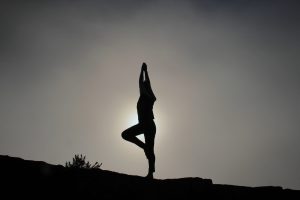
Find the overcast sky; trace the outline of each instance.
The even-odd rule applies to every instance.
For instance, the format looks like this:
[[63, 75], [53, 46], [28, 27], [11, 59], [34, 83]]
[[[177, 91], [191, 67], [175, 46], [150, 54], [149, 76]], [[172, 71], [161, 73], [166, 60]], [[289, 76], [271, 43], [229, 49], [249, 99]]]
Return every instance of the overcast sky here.
[[138, 78], [142, 61], [147, 63], [153, 90], [157, 98], [154, 109], [157, 127], [155, 150], [157, 160], [155, 178], [197, 177], [210, 178], [214, 183], [252, 186], [273, 185], [300, 190], [300, 57], [300, 13], [297, 1], [257, 0], [223, 1], [219, 0], [153, 1], [130, 0], [84, 1], [12, 1], [0, 2], [0, 154], [35, 160], [41, 160], [54, 164], [63, 164], [77, 154], [84, 154], [90, 162], [103, 162], [102, 169], [143, 176], [147, 173], [147, 161], [142, 150], [121, 139], [121, 132], [136, 122], [136, 103], [139, 97]]

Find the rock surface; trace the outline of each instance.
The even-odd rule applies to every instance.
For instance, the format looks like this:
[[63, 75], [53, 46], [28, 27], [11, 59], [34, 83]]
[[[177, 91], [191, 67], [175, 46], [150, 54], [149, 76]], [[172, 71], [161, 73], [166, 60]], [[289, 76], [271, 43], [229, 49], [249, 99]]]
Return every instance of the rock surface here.
[[119, 198], [128, 199], [157, 199], [161, 198], [172, 199], [230, 199], [268, 199], [272, 198], [287, 199], [300, 199], [300, 191], [296, 190], [284, 189], [280, 187], [267, 186], [263, 187], [248, 187], [228, 185], [213, 184], [210, 179], [194, 178], [167, 179], [161, 180], [159, 179], [149, 180], [143, 177], [122, 174], [100, 169], [81, 169], [67, 168], [61, 165], [53, 165], [38, 161], [32, 161], [6, 156], [0, 156], [1, 198], [6, 197], [6, 199], [10, 199], [14, 197], [51, 198], [58, 198], [62, 197], [67, 198], [80, 198], [115, 199]]

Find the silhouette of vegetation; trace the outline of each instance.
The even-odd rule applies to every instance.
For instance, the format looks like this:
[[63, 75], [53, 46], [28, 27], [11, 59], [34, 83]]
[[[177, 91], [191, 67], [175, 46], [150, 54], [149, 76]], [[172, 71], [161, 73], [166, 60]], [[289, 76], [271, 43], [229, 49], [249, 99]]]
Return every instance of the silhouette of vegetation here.
[[73, 159], [71, 164], [71, 162], [66, 162], [65, 167], [72, 168], [77, 168], [94, 169], [100, 169], [100, 168], [102, 164], [102, 163], [100, 164], [97, 162], [92, 165], [90, 162], [85, 160], [86, 158], [86, 156], [82, 156], [82, 154], [77, 154], [76, 156], [76, 153]]

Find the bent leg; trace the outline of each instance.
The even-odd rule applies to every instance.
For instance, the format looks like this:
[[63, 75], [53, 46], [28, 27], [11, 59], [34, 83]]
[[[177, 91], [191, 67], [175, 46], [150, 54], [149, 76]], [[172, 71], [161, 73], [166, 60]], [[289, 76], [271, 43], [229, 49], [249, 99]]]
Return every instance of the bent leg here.
[[137, 145], [138, 146], [143, 149], [145, 148], [145, 144], [136, 137], [138, 135], [143, 133], [143, 130], [140, 124], [136, 124], [138, 125], [135, 125], [129, 128], [122, 132], [122, 138]]

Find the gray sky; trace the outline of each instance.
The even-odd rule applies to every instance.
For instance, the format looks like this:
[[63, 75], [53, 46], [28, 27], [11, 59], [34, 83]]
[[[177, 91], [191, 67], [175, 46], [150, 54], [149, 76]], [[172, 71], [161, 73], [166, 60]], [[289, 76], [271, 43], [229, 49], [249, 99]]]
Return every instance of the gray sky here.
[[277, 185], [300, 190], [300, 144], [300, 57], [300, 15], [297, 1], [235, 0], [189, 1], [142, 1], [138, 0], [122, 1], [1, 1], [0, 6], [0, 153], [35, 160], [41, 160], [55, 164], [62, 164], [71, 160], [75, 153], [85, 154], [90, 162], [101, 161], [103, 169], [144, 176], [147, 171], [147, 161], [142, 150], [120, 138], [121, 132], [136, 122], [136, 104], [138, 97], [138, 77], [142, 62], [147, 62], [152, 86], [157, 98], [154, 110], [157, 126], [155, 150], [157, 159], [155, 178], [195, 177], [210, 178], [216, 183], [252, 186]]

